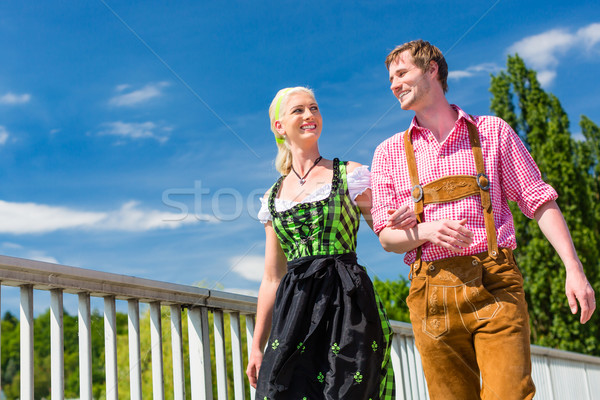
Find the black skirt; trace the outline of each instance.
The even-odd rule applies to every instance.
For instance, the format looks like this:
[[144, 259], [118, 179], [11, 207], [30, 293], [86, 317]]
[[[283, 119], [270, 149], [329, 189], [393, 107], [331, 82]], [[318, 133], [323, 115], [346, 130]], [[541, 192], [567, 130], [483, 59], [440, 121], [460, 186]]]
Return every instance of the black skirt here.
[[276, 296], [271, 333], [259, 373], [256, 400], [305, 399], [310, 400], [325, 399], [330, 400], [379, 399], [381, 381], [385, 374], [382, 365], [387, 347], [372, 282], [363, 267], [358, 265], [355, 253], [337, 255], [304, 257], [288, 262], [288, 271], [280, 283]]

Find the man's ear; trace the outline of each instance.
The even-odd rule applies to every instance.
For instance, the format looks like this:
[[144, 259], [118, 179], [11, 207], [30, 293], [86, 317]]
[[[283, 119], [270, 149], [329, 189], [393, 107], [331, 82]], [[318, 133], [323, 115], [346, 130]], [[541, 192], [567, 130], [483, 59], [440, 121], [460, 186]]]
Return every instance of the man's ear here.
[[438, 72], [439, 68], [438, 63], [432, 60], [431, 60], [428, 67], [428, 71], [426, 71], [432, 75], [432, 76], [436, 76]]

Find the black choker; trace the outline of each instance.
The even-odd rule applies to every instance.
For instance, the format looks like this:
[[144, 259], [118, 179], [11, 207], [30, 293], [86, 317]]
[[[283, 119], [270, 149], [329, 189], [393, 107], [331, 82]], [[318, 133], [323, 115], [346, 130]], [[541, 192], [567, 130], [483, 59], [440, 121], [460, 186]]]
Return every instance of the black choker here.
[[313, 165], [309, 169], [303, 177], [300, 177], [300, 176], [295, 170], [292, 164], [292, 167], [291, 165], [292, 170], [298, 178], [299, 180], [299, 184], [302, 185], [306, 182], [306, 178], [313, 168], [319, 163], [322, 158], [322, 156], [319, 156], [315, 161]]

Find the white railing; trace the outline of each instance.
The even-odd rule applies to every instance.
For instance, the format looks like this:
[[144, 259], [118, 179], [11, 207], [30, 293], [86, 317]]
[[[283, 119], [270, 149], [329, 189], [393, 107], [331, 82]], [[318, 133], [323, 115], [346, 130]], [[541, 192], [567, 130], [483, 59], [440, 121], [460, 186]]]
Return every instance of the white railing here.
[[[107, 400], [118, 400], [118, 376], [128, 375], [129, 398], [133, 400], [150, 399], [161, 400], [165, 398], [211, 400], [215, 391], [217, 400], [254, 398], [254, 394], [246, 381], [244, 372], [246, 356], [242, 350], [250, 348], [257, 298], [212, 290], [29, 260], [0, 256], [0, 285], [20, 287], [20, 399], [34, 399], [34, 353], [33, 349], [34, 291], [50, 291], [51, 399], [64, 399], [64, 368], [63, 293], [76, 294], [78, 299], [79, 371], [80, 399], [92, 400], [91, 298], [104, 298], [105, 391]], [[533, 373], [538, 392], [536, 399], [600, 399], [600, 358], [533, 346], [532, 351]], [[394, 334], [392, 360], [396, 378], [397, 399], [427, 399], [427, 391], [419, 356], [415, 347], [410, 324], [393, 321]], [[117, 307], [127, 304], [128, 327], [129, 371], [118, 371], [117, 352]], [[141, 353], [151, 353], [152, 393], [142, 393]], [[149, 307], [150, 349], [141, 349], [140, 307], [145, 304]], [[169, 307], [171, 344], [163, 341], [162, 307]], [[165, 394], [165, 368], [172, 368], [173, 385], [172, 392]], [[172, 366], [164, 366], [163, 350], [165, 346], [171, 346]], [[225, 332], [226, 316], [230, 326], [230, 333]], [[187, 337], [182, 329], [187, 321]], [[214, 323], [209, 326], [209, 313]], [[226, 335], [231, 345], [226, 347]], [[186, 387], [191, 388], [186, 396]]]

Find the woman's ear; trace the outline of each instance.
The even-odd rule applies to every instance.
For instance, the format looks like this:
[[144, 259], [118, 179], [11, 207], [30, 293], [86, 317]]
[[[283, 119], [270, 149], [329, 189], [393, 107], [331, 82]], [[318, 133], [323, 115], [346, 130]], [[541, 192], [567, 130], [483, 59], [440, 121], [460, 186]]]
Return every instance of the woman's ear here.
[[278, 121], [275, 121], [274, 126], [277, 131], [280, 135], [284, 135], [285, 134], [285, 130], [284, 130], [282, 125], [280, 121], [276, 120]]

